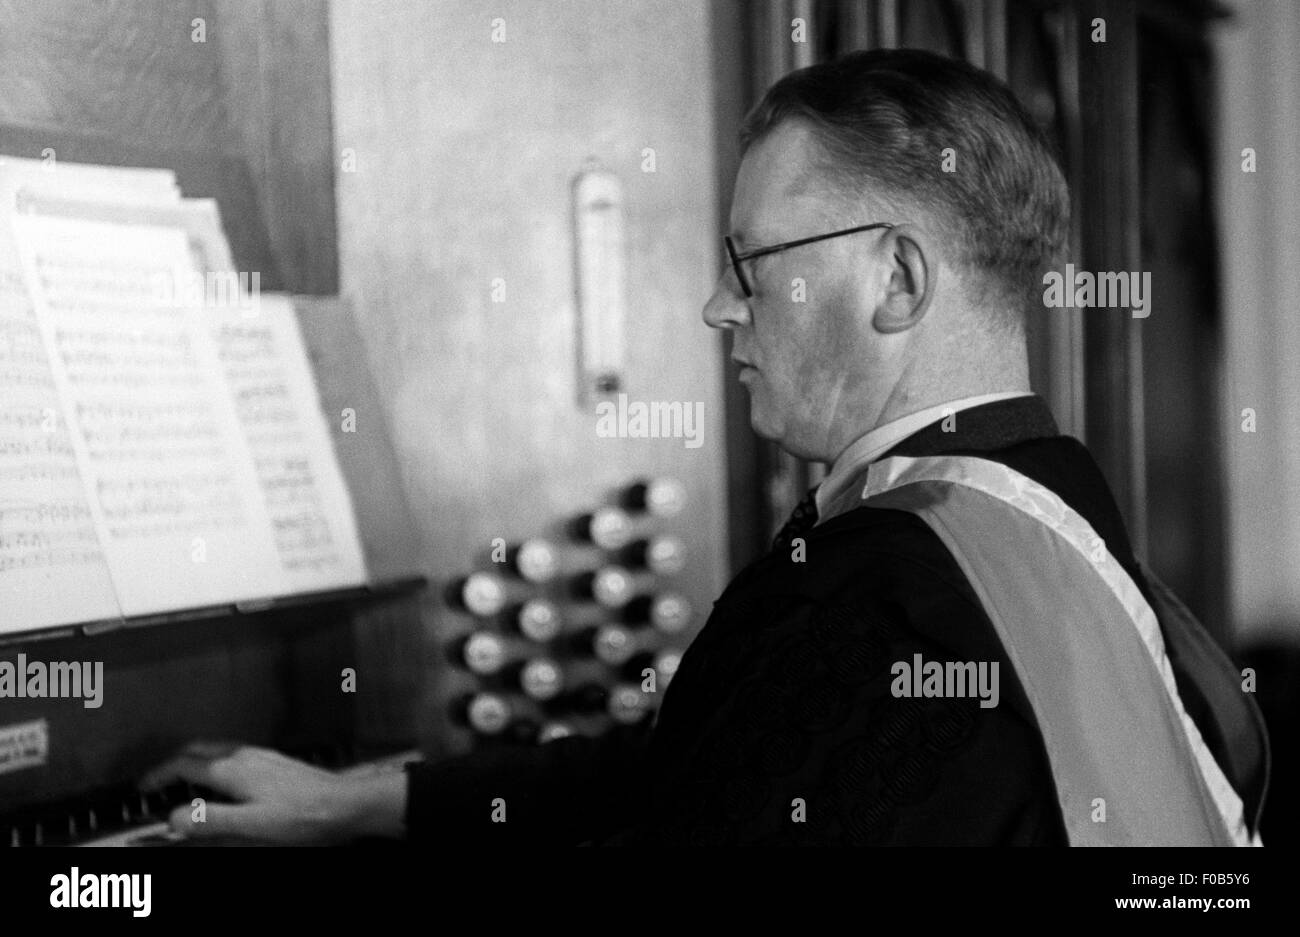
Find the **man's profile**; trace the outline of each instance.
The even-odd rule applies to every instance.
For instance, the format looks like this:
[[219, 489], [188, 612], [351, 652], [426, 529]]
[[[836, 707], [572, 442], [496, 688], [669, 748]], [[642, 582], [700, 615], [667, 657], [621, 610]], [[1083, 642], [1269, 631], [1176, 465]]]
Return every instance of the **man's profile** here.
[[[767, 553], [732, 580], [681, 663], [655, 724], [410, 766], [405, 774], [356, 781], [307, 767], [269, 751], [194, 745], [152, 779], [180, 776], [228, 794], [237, 803], [211, 805], [201, 827], [178, 809], [172, 826], [190, 835], [240, 835], [286, 842], [336, 841], [370, 833], [444, 842], [987, 845], [1142, 844], [1230, 845], [1254, 842], [1265, 788], [1266, 747], [1261, 723], [1231, 665], [1183, 606], [1135, 559], [1118, 507], [1084, 445], [1060, 433], [1044, 401], [1030, 391], [1024, 321], [1042, 310], [1041, 275], [1063, 255], [1069, 220], [1069, 191], [1045, 138], [1005, 85], [975, 67], [926, 52], [876, 49], [794, 72], [775, 84], [745, 120], [723, 272], [702, 313], [707, 326], [729, 333], [756, 432], [794, 455], [830, 466]], [[506, 804], [508, 821], [493, 822], [492, 803]]]

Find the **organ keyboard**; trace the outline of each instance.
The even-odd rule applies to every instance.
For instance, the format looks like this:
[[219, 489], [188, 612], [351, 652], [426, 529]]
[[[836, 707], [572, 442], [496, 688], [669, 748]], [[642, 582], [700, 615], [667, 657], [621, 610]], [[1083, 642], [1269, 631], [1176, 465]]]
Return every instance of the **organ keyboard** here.
[[[130, 783], [91, 791], [72, 799], [23, 808], [0, 815], [0, 846], [37, 846], [138, 847], [192, 845], [196, 844], [171, 832], [165, 819], [175, 807], [188, 804], [197, 796], [218, 803], [227, 799], [206, 788], [181, 781], [157, 791], [143, 792]], [[406, 763], [421, 758], [418, 752], [409, 750], [359, 762], [336, 748], [319, 748], [296, 754], [304, 760], [358, 777], [403, 770]]]

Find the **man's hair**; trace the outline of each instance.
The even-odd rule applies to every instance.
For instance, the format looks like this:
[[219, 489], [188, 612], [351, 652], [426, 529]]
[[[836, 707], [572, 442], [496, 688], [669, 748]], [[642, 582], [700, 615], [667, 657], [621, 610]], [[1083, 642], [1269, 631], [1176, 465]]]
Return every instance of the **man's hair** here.
[[[939, 232], [974, 277], [978, 304], [1004, 308], [1015, 331], [1023, 327], [1023, 315], [1039, 297], [1043, 272], [1057, 264], [1069, 232], [1069, 191], [1048, 139], [1002, 81], [967, 63], [920, 50], [874, 50], [854, 53], [790, 73], [774, 84], [744, 120], [740, 140], [742, 153], [784, 121], [798, 118], [810, 124], [824, 157], [819, 167], [836, 193], [854, 201], [870, 190], [901, 212], [916, 205], [943, 230]], [[944, 172], [945, 156], [955, 159], [951, 172]], [[865, 219], [904, 222], [915, 218]]]

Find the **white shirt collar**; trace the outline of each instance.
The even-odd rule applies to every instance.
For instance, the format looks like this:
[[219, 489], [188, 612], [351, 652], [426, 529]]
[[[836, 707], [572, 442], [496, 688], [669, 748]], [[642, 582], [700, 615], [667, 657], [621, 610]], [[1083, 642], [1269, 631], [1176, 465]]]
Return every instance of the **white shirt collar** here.
[[829, 504], [859, 472], [862, 467], [879, 457], [904, 439], [928, 425], [958, 411], [1002, 400], [1034, 395], [1026, 391], [1007, 391], [973, 396], [944, 402], [896, 419], [872, 429], [849, 445], [834, 462], [829, 472], [816, 491], [815, 497], [819, 516], [824, 518]]

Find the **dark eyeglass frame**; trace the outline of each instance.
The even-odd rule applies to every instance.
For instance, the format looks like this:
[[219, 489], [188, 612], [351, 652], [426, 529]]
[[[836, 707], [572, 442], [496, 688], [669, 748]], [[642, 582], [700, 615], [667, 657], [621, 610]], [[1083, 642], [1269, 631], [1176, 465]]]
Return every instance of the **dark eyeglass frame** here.
[[731, 236], [724, 236], [724, 240], [733, 269], [746, 298], [752, 298], [754, 294], [741, 266], [742, 261], [781, 252], [796, 247], [841, 236], [872, 229], [896, 227], [894, 223], [872, 223], [788, 242], [772, 246], [760, 248], [743, 253], [738, 253]]

